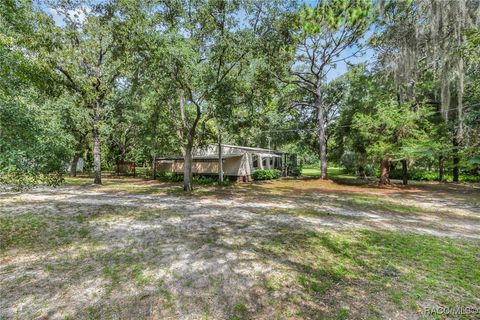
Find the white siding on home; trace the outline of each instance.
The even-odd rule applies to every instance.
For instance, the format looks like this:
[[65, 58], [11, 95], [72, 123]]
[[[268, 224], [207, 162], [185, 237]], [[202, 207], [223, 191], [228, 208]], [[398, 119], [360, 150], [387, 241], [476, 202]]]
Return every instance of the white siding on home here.
[[[249, 158], [247, 154], [242, 155], [244, 156], [235, 157], [224, 159], [223, 169], [226, 176], [246, 176], [251, 174], [250, 165], [248, 159]], [[218, 161], [194, 161], [192, 165], [192, 172], [200, 174], [218, 174]], [[166, 172], [183, 173], [183, 160], [165, 161], [165, 160], [157, 163], [157, 170], [160, 172]]]
[[246, 156], [242, 156], [240, 157], [228, 158], [224, 160], [224, 164], [223, 168], [224, 172], [224, 175], [229, 176], [239, 176], [244, 175], [240, 172], [244, 170], [242, 170], [242, 159]]
[[[192, 162], [192, 172], [199, 174], [218, 174], [218, 162]], [[181, 174], [184, 170], [184, 164], [183, 160], [177, 160], [173, 161], [165, 161], [157, 163], [157, 170], [160, 172], [172, 172]]]
[[[281, 158], [278, 152], [271, 152], [267, 149], [244, 147], [238, 146], [222, 145], [222, 155], [225, 157], [223, 166], [224, 176], [250, 176], [255, 170], [259, 169], [274, 168], [279, 159], [274, 158]], [[212, 144], [196, 150], [193, 155], [194, 157], [192, 168], [193, 173], [198, 174], [203, 174], [218, 175], [218, 145]], [[160, 172], [168, 172], [183, 173], [183, 160], [176, 158], [176, 160], [162, 160], [157, 163], [157, 170]], [[255, 156], [257, 160], [257, 167], [253, 168], [253, 157]], [[265, 165], [262, 164], [265, 160]]]
[[[83, 158], [79, 158], [77, 163], [76, 172], [83, 172], [84, 170], [84, 163]], [[71, 162], [67, 163], [65, 163], [65, 170], [68, 172], [70, 172], [71, 168]]]

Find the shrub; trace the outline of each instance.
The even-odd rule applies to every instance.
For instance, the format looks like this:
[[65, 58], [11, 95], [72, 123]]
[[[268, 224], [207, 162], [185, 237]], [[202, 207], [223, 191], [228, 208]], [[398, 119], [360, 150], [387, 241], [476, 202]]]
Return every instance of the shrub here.
[[206, 185], [211, 184], [212, 184], [217, 181], [216, 180], [216, 179], [210, 176], [194, 176], [193, 179], [193, 183], [198, 184]]
[[355, 153], [353, 152], [347, 151], [345, 152], [344, 152], [340, 158], [340, 165], [344, 168], [346, 173], [355, 174], [358, 166], [358, 165]]
[[300, 176], [302, 171], [302, 167], [298, 166], [296, 167], [290, 168], [289, 171], [289, 175], [295, 177], [296, 177]]
[[[157, 176], [159, 180], [167, 182], [183, 182], [183, 174], [179, 174], [171, 172], [165, 172], [163, 173], [157, 175]], [[196, 176], [193, 176], [193, 183], [195, 184], [206, 185], [213, 184], [217, 182], [217, 178], [213, 176], [194, 175]], [[230, 183], [231, 182], [227, 179], [224, 180], [224, 185], [229, 185]]]
[[40, 184], [44, 184], [48, 186], [55, 187], [59, 186], [64, 180], [63, 174], [60, 172], [48, 174], [44, 174], [37, 172], [14, 172], [16, 171], [6, 174], [0, 171], [0, 191], [4, 190], [22, 191], [30, 189]]
[[139, 177], [143, 177], [141, 176], [148, 178], [152, 176], [152, 172], [150, 168], [138, 167], [136, 167], [136, 175]]
[[459, 181], [462, 182], [467, 182], [480, 183], [480, 175], [473, 175], [461, 174], [459, 177]]
[[[428, 171], [413, 169], [412, 169], [408, 171], [408, 176], [409, 180], [422, 181], [433, 181], [438, 180], [438, 176], [437, 172]], [[397, 168], [395, 169], [390, 171], [388, 176], [392, 179], [402, 179], [403, 177], [403, 173], [401, 168]]]
[[257, 170], [253, 172], [252, 177], [255, 180], [266, 180], [277, 179], [281, 174], [280, 170], [274, 169], [266, 169], [262, 170]]
[[[408, 173], [409, 180], [420, 181], [438, 181], [438, 171], [432, 171], [416, 169], [411, 169]], [[459, 179], [460, 182], [480, 182], [480, 176], [476, 175], [460, 174]], [[390, 171], [389, 176], [392, 179], [402, 179], [402, 169], [395, 169]], [[444, 177], [445, 181], [449, 181], [450, 182], [454, 180], [451, 174], [446, 173]]]
[[162, 181], [169, 182], [179, 182], [183, 181], [183, 174], [176, 174], [172, 172], [166, 172], [158, 174], [158, 179]]
[[372, 176], [376, 176], [376, 168], [371, 164], [367, 164], [365, 168], [365, 172], [367, 176], [372, 177]]

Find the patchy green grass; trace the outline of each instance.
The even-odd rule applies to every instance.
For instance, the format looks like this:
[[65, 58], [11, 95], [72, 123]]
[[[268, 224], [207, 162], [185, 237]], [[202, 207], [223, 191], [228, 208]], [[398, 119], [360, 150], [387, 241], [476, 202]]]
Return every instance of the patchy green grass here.
[[153, 180], [140, 178], [118, 177], [110, 178], [104, 178], [102, 181], [102, 185], [93, 185], [93, 178], [91, 177], [81, 176], [83, 177], [66, 177], [64, 184], [67, 186], [80, 187], [92, 189], [103, 192], [118, 193], [141, 194], [150, 195], [159, 194], [174, 193], [178, 190], [182, 190], [180, 183], [161, 182], [157, 180]]
[[85, 186], [93, 184], [93, 178], [88, 177], [84, 176], [80, 177], [81, 176], [74, 177], [70, 177], [66, 176], [64, 179], [64, 183], [65, 185], [74, 186]]
[[[47, 318], [51, 315], [74, 319], [143, 318], [174, 318], [183, 313], [195, 314], [196, 319], [242, 319], [265, 318], [298, 319], [378, 319], [393, 318], [399, 314], [405, 318], [416, 318], [425, 306], [476, 306], [480, 304], [480, 242], [409, 233], [381, 231], [358, 217], [342, 215], [342, 211], [372, 211], [398, 213], [394, 220], [386, 221], [401, 231], [401, 219], [437, 214], [412, 197], [410, 206], [387, 192], [402, 192], [397, 189], [382, 193], [377, 190], [309, 179], [283, 180], [270, 183], [221, 187], [202, 187], [192, 194], [175, 196], [175, 186], [141, 180], [106, 180], [104, 186], [92, 187], [98, 194], [84, 196], [81, 192], [89, 185], [77, 184], [78, 192], [62, 199], [63, 194], [37, 212], [21, 211], [20, 207], [30, 208], [28, 198], [6, 200], [0, 210], [0, 274], [0, 290], [7, 293], [3, 306], [18, 305], [18, 318]], [[442, 191], [462, 199], [464, 195], [455, 191]], [[20, 307], [31, 297], [31, 310]], [[444, 209], [454, 210], [460, 199]], [[439, 226], [432, 224], [431, 231], [442, 231]], [[469, 211], [473, 217], [478, 211], [474, 208]], [[151, 187], [156, 191], [144, 191]]]
[[233, 314], [230, 318], [230, 320], [238, 320], [247, 319], [247, 314], [248, 310], [246, 305], [244, 303], [238, 302], [240, 303], [236, 303], [233, 308]]
[[338, 200], [338, 203], [350, 208], [364, 210], [396, 213], [405, 214], [436, 213], [432, 210], [428, 210], [412, 205], [407, 205], [399, 203], [389, 200], [384, 197], [373, 195], [366, 195], [350, 194], [352, 195], [347, 195]]
[[78, 221], [72, 221], [65, 217], [50, 214], [32, 213], [23, 213], [15, 215], [0, 217], [0, 247], [1, 251], [14, 248], [17, 249], [47, 248], [49, 249], [57, 247], [69, 245], [74, 241], [80, 239], [87, 239], [90, 234], [89, 228]]
[[302, 217], [324, 218], [348, 220], [353, 220], [356, 218], [349, 216], [345, 215], [341, 215], [333, 212], [327, 211], [320, 211], [313, 208], [306, 207], [304, 208], [287, 209], [281, 208], [274, 208], [260, 211], [261, 214], [272, 215], [288, 215]]
[[[410, 205], [402, 204], [385, 198], [380, 196], [368, 195], [348, 194], [329, 202], [334, 203], [336, 207], [340, 207], [354, 211], [357, 210], [363, 212], [367, 211], [382, 212], [405, 215], [405, 216], [412, 215], [426, 215], [459, 217], [454, 212], [444, 211], [440, 213], [436, 210]], [[281, 214], [293, 216], [329, 219], [339, 219], [352, 221], [358, 219], [357, 217], [341, 214], [334, 211], [329, 211], [328, 209], [320, 210], [310, 207], [301, 207], [293, 209], [275, 208], [259, 211], [263, 214], [276, 215]], [[480, 217], [469, 217], [472, 219], [480, 219]]]
[[[422, 207], [411, 204], [403, 204], [401, 199], [393, 199], [388, 197], [376, 195], [348, 194], [335, 201], [337, 205], [347, 208], [355, 210], [365, 211], [384, 212], [405, 215], [405, 216], [412, 215], [420, 216], [425, 215], [435, 216], [441, 218], [449, 217], [459, 219], [467, 219], [452, 209], [445, 209], [440, 210], [423, 206]], [[471, 215], [467, 218], [473, 221], [480, 220], [480, 216], [476, 215]]]
[[[319, 165], [307, 165], [302, 168], [302, 176], [309, 177], [319, 177], [320, 175], [320, 170]], [[338, 167], [328, 167], [327, 172], [328, 176], [331, 177], [335, 177], [343, 175], [343, 169]]]
[[[386, 292], [385, 299], [401, 308], [408, 308], [417, 313], [423, 301], [433, 300], [440, 305], [453, 307], [478, 305], [478, 298], [480, 294], [480, 246], [476, 243], [443, 239], [437, 237], [396, 232], [379, 232], [363, 230], [352, 232], [314, 232], [298, 233], [290, 231], [281, 232], [271, 239], [262, 243], [261, 248], [265, 255], [287, 261], [296, 274], [295, 283], [304, 293], [303, 299], [310, 299], [314, 302], [320, 302], [333, 291], [346, 292], [353, 287], [362, 287], [366, 295], [365, 302], [374, 301], [375, 292]], [[349, 318], [348, 311], [338, 307], [337, 318]], [[375, 317], [376, 310], [369, 310], [370, 317]], [[275, 290], [280, 290], [277, 283]]]
[[307, 167], [309, 168], [306, 167], [302, 168], [302, 173], [301, 171], [302, 176], [311, 177], [319, 177], [320, 175], [320, 170], [319, 168]]

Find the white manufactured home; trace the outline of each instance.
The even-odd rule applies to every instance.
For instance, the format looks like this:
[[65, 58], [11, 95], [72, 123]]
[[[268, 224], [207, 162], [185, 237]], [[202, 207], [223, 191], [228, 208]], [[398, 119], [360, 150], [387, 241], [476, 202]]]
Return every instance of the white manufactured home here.
[[[277, 169], [286, 172], [286, 153], [268, 149], [221, 144], [222, 160], [224, 176], [237, 181], [251, 181], [251, 175], [255, 170], [264, 169]], [[202, 175], [218, 175], [219, 171], [219, 155], [218, 144], [212, 144], [196, 150], [193, 155], [193, 161], [192, 168], [193, 174]], [[167, 157], [157, 158], [156, 165], [156, 169], [158, 173], [170, 172], [179, 174], [183, 174], [183, 170], [184, 160], [182, 156]]]

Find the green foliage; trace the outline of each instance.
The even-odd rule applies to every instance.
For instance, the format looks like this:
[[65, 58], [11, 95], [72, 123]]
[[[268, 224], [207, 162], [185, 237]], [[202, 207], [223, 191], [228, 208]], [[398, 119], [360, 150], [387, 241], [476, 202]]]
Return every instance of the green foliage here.
[[233, 315], [227, 319], [231, 320], [238, 320], [247, 319], [248, 310], [246, 305], [243, 303], [236, 303], [233, 308]]
[[65, 163], [71, 156], [70, 144], [72, 140], [71, 136], [64, 134], [57, 115], [52, 110], [48, 110], [48, 103], [41, 106], [36, 105], [32, 100], [23, 101], [11, 100], [7, 97], [0, 97], [0, 183], [10, 185], [17, 189], [24, 189], [39, 183], [45, 183], [51, 185], [57, 185], [62, 181], [62, 177], [65, 167]]
[[179, 182], [183, 181], [183, 174], [177, 174], [170, 172], [163, 172], [157, 176], [159, 180], [167, 182]]
[[297, 177], [301, 175], [302, 171], [302, 167], [299, 166], [289, 169], [289, 175], [295, 177]]
[[339, 162], [351, 173], [358, 172], [360, 167], [365, 171], [373, 163], [378, 163], [382, 158], [399, 159], [436, 159], [447, 147], [448, 140], [444, 133], [445, 126], [442, 122], [438, 123], [435, 110], [428, 104], [413, 106], [409, 103], [399, 103], [394, 94], [395, 86], [388, 74], [379, 71], [373, 73], [366, 70], [365, 65], [360, 65], [351, 68], [342, 80], [347, 83], [347, 92], [340, 106], [340, 114], [334, 135], [336, 143], [332, 154], [333, 158]]
[[252, 173], [252, 178], [255, 180], [270, 180], [279, 178], [281, 174], [280, 170], [274, 169], [260, 169], [262, 170], [257, 170]]
[[[438, 171], [432, 171], [417, 169], [409, 169], [408, 174], [409, 180], [422, 181], [438, 181], [439, 179]], [[460, 174], [459, 178], [459, 182], [463, 182], [480, 183], [480, 175], [466, 174]], [[390, 171], [389, 175], [391, 179], [402, 179], [403, 175], [401, 169], [395, 169]], [[450, 182], [454, 179], [451, 174], [446, 174], [444, 177], [445, 181]]]
[[427, 110], [423, 109], [414, 110], [408, 105], [398, 105], [398, 103], [392, 100], [378, 102], [376, 106], [366, 113], [357, 113], [353, 119], [353, 126], [357, 127], [359, 131], [360, 137], [364, 139], [367, 153], [370, 158], [378, 160], [385, 157], [396, 157], [409, 156], [422, 146], [422, 141], [428, 141], [428, 135], [423, 129], [421, 121], [428, 115]]
[[339, 161], [340, 165], [344, 168], [346, 172], [352, 174], [356, 172], [358, 168], [358, 162], [356, 158], [355, 153], [348, 151], [346, 151], [341, 157]]
[[203, 185], [207, 185], [211, 184], [216, 183], [216, 179], [214, 177], [208, 176], [194, 176], [193, 178], [193, 182], [197, 184]]
[[358, 28], [360, 32], [367, 26], [371, 8], [371, 2], [366, 0], [356, 1], [354, 2], [346, 0], [321, 0], [315, 8], [304, 5], [300, 13], [301, 22], [306, 33], [320, 33], [323, 27], [333, 31], [338, 31], [344, 26], [351, 29]]
[[479, 49], [480, 43], [480, 30], [476, 29], [468, 29], [466, 33], [467, 44], [466, 45], [466, 52], [469, 56], [471, 58], [476, 61], [480, 60], [480, 53]]
[[[309, 164], [318, 157], [319, 143], [328, 140], [328, 159], [342, 164], [349, 173], [365, 170], [384, 158], [434, 162], [443, 155], [447, 169], [452, 167], [452, 139], [463, 120], [464, 136], [460, 143], [460, 165], [463, 173], [479, 173], [480, 128], [479, 31], [469, 26], [460, 26], [464, 36], [446, 57], [435, 56], [438, 61], [462, 58], [464, 63], [463, 118], [454, 110], [460, 96], [459, 69], [445, 80], [430, 66], [432, 61], [419, 59], [392, 60], [408, 43], [429, 53], [431, 49], [424, 41], [413, 37], [419, 20], [429, 24], [435, 10], [428, 11], [425, 1], [387, 1], [376, 21], [379, 32], [371, 42], [378, 51], [377, 67], [372, 69], [365, 65], [351, 66], [346, 75], [327, 83], [328, 74], [351, 51], [361, 49], [375, 12], [371, 1], [321, 0], [317, 4], [293, 5], [286, 1], [228, 2], [216, 1], [166, 2], [160, 7], [154, 2], [138, 0], [90, 2], [81, 0], [49, 2], [48, 7], [34, 5], [31, 1], [7, 0], [0, 3], [0, 181], [22, 188], [39, 183], [59, 184], [66, 163], [75, 155], [86, 157], [86, 167], [92, 167], [93, 127], [99, 127], [103, 168], [110, 168], [119, 160], [131, 160], [148, 166], [156, 156], [192, 151], [197, 146], [214, 141], [220, 133], [225, 142], [250, 146], [272, 146], [298, 155]], [[438, 100], [445, 83], [451, 84], [451, 110], [448, 121], [438, 113]], [[326, 138], [320, 141], [318, 137], [318, 112], [323, 109]], [[445, 31], [459, 25], [450, 17], [445, 17]], [[443, 37], [446, 44], [456, 43], [455, 38]], [[167, 180], [181, 181], [181, 177], [162, 177]], [[458, 6], [452, 1], [448, 13]], [[400, 64], [404, 65], [405, 70], [394, 69]], [[301, 174], [296, 168], [291, 174]]]
[[6, 184], [18, 190], [27, 188], [39, 183], [46, 183], [52, 185], [56, 185], [61, 182], [66, 160], [71, 156], [70, 145], [73, 139], [63, 128], [60, 115], [54, 102], [57, 92], [53, 89], [51, 79], [52, 74], [44, 66], [42, 61], [38, 61], [35, 54], [29, 55], [24, 44], [30, 43], [35, 36], [32, 23], [34, 18], [33, 8], [28, 1], [19, 1], [10, 0], [0, 3], [0, 184]]
[[[179, 174], [170, 172], [164, 172], [157, 176], [159, 180], [167, 182], [183, 182], [184, 178], [183, 179], [183, 174]], [[202, 175], [196, 175], [192, 177], [195, 184], [204, 185], [209, 185], [213, 184], [217, 182], [217, 180], [215, 177]]]

